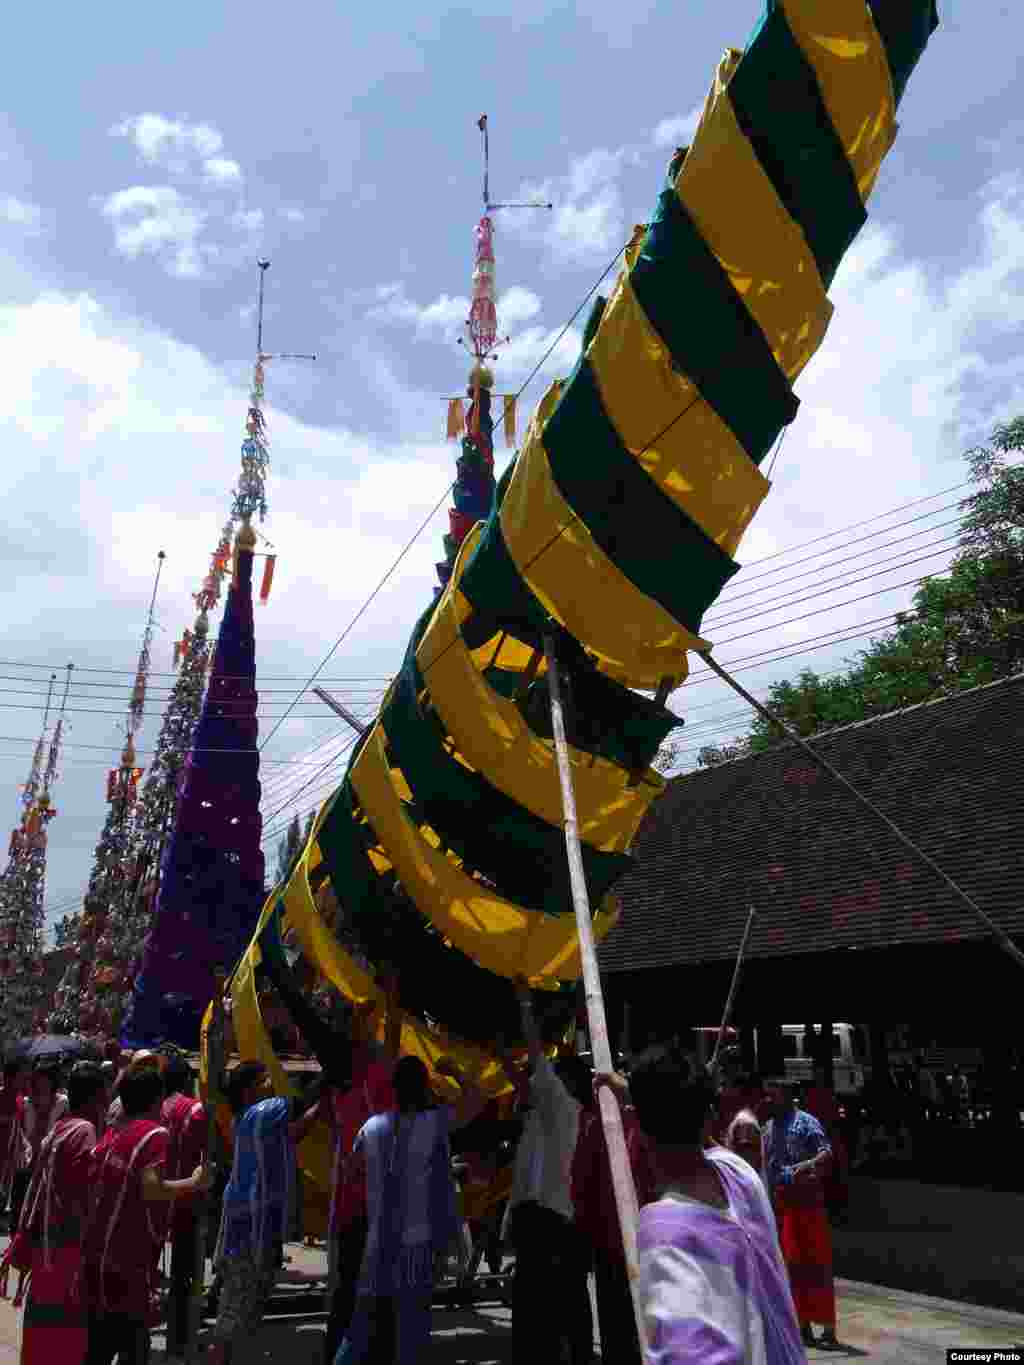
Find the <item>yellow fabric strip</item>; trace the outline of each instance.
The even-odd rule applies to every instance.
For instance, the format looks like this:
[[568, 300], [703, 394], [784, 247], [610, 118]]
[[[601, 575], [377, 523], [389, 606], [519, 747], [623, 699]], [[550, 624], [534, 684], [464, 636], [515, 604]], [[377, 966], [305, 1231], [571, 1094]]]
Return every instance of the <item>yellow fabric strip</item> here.
[[[419, 909], [452, 944], [484, 968], [506, 978], [524, 977], [536, 988], [577, 979], [582, 971], [574, 916], [555, 917], [519, 907], [467, 875], [428, 842], [405, 813], [391, 777], [385, 752], [386, 736], [378, 722], [351, 771], [352, 785], [362, 808], [386, 851], [403, 885]], [[615, 914], [600, 912], [595, 916], [594, 935], [599, 940], [614, 922]]]
[[738, 122], [726, 89], [732, 61], [728, 57], [723, 63], [704, 112], [700, 136], [688, 152], [676, 180], [676, 192], [771, 347], [781, 369], [793, 382], [820, 346], [833, 311], [805, 237], [783, 205]]
[[[890, 69], [882, 42], [867, 4], [857, 0], [779, 0], [797, 44], [817, 74], [818, 82], [829, 116], [849, 160], [862, 197], [866, 202], [873, 189], [883, 160], [893, 144], [897, 131], [895, 102]], [[751, 218], [761, 227], [757, 216]]]
[[[255, 970], [260, 960], [260, 952], [255, 936], [242, 959], [231, 982], [232, 1020], [240, 1061], [259, 1060], [267, 1066], [274, 1094], [294, 1098], [298, 1093], [277, 1057], [262, 1018], [255, 981]], [[297, 1154], [299, 1171], [320, 1191], [329, 1192], [332, 1164], [332, 1155], [330, 1131], [325, 1123], [317, 1123], [299, 1146]], [[266, 903], [257, 926], [258, 935], [275, 903], [272, 896]]]
[[[374, 998], [383, 1009], [384, 995], [374, 980], [339, 943], [323, 920], [314, 902], [308, 878], [322, 860], [316, 836], [329, 809], [329, 801], [321, 810], [312, 833], [287, 885], [276, 890], [271, 898], [284, 900], [286, 925], [294, 930], [304, 953], [330, 983], [351, 1003], [360, 1004]], [[509, 1087], [502, 1069], [484, 1050], [454, 1038], [406, 1016], [402, 1022], [401, 1053], [419, 1057], [432, 1071], [441, 1057], [451, 1057], [489, 1096], [504, 1093]], [[434, 1077], [437, 1087], [450, 1095], [457, 1089], [448, 1080]]]
[[652, 327], [625, 271], [619, 278], [588, 354], [605, 408], [623, 443], [655, 483], [731, 556], [770, 486], [731, 432], [700, 395], [693, 383], [673, 368], [669, 352]]
[[560, 394], [557, 383], [548, 391], [534, 415], [501, 508], [500, 521], [507, 548], [520, 573], [547, 611], [587, 647], [604, 673], [629, 687], [654, 690], [666, 676], [681, 684], [688, 672], [687, 650], [710, 647], [677, 622], [661, 605], [637, 590], [593, 540], [585, 525], [576, 517], [554, 483], [540, 433]]
[[[514, 703], [494, 692], [478, 671], [458, 629], [470, 609], [457, 589], [465, 554], [471, 551], [479, 535], [479, 526], [467, 537], [449, 583], [417, 651], [417, 661], [435, 709], [464, 760], [510, 798], [553, 826], [560, 827], [563, 820], [562, 799], [553, 747], [533, 732]], [[626, 852], [651, 800], [664, 788], [664, 780], [652, 769], [636, 787], [628, 787], [629, 774], [617, 764], [570, 747], [582, 840], [601, 851]]]

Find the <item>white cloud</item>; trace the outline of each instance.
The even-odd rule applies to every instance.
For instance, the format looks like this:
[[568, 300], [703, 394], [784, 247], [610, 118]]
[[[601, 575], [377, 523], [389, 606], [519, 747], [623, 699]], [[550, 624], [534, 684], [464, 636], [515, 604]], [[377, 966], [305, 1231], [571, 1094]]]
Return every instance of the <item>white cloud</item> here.
[[610, 253], [625, 240], [625, 217], [619, 180], [625, 165], [637, 157], [636, 149], [624, 147], [613, 151], [601, 148], [572, 160], [568, 172], [563, 176], [523, 185], [519, 196], [525, 201], [552, 202], [553, 210], [536, 209], [510, 215], [502, 223], [502, 229], [526, 242], [546, 247], [558, 265], [587, 265]]
[[242, 181], [242, 170], [238, 162], [230, 158], [214, 157], [206, 159], [203, 163], [203, 169], [204, 175], [207, 180], [216, 184], [236, 184]]
[[367, 315], [371, 320], [399, 323], [411, 326], [420, 337], [442, 336], [460, 331], [469, 314], [470, 302], [467, 297], [442, 294], [430, 304], [418, 305], [406, 295], [404, 283], [397, 282], [377, 287], [376, 302]]
[[125, 120], [111, 129], [111, 135], [130, 139], [141, 157], [148, 164], [161, 167], [179, 175], [185, 174], [197, 159], [207, 164], [216, 159], [223, 148], [224, 140], [220, 132], [208, 124], [169, 119], [160, 114], [145, 113]]
[[655, 146], [662, 148], [690, 145], [694, 136], [702, 114], [702, 106], [697, 106], [686, 115], [666, 118], [658, 123], [652, 133], [652, 140]]
[[[542, 377], [565, 376], [574, 365], [579, 353], [581, 334], [573, 327], [560, 336], [561, 329], [548, 329], [539, 324], [527, 327], [521, 326], [538, 317], [542, 307], [540, 298], [532, 291], [520, 286], [512, 286], [497, 299], [499, 337], [510, 336], [510, 344], [499, 346], [499, 369], [503, 386], [518, 383], [540, 362]], [[443, 294], [428, 305], [419, 305], [408, 297], [402, 282], [377, 287], [376, 302], [366, 315], [369, 320], [410, 326], [419, 339], [450, 338], [462, 332], [470, 305], [469, 298]]]
[[182, 279], [199, 277], [203, 272], [204, 250], [198, 242], [207, 217], [198, 206], [172, 187], [137, 186], [111, 194], [102, 205], [102, 213], [113, 225], [116, 249], [131, 260], [145, 254], [154, 255], [165, 264], [170, 274]]
[[28, 231], [34, 231], [39, 227], [41, 220], [41, 209], [36, 205], [22, 200], [12, 195], [0, 196], [0, 220], [12, 226]]
[[501, 326], [511, 328], [535, 318], [541, 311], [541, 301], [536, 293], [520, 286], [513, 286], [501, 295], [499, 307]]
[[265, 216], [261, 208], [253, 210], [237, 210], [231, 217], [231, 224], [240, 231], [251, 234], [257, 234], [263, 231]]
[[194, 123], [149, 112], [125, 120], [111, 129], [111, 135], [128, 139], [145, 165], [159, 167], [180, 184], [141, 184], [116, 191], [99, 202], [103, 214], [113, 226], [116, 250], [131, 260], [150, 255], [177, 279], [195, 279], [208, 275], [214, 267], [231, 267], [264, 230], [265, 215], [263, 209], [246, 207], [240, 191], [245, 177], [239, 161], [223, 155], [224, 139], [220, 131], [208, 123]]

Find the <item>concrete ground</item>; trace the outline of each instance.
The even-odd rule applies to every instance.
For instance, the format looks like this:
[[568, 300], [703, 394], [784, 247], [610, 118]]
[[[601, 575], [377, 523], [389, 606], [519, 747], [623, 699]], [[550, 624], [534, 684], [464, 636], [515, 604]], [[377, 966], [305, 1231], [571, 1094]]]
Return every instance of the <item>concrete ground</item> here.
[[[941, 1365], [951, 1347], [1005, 1348], [1024, 1344], [1024, 1316], [847, 1281], [837, 1281], [840, 1351], [811, 1351], [808, 1358], [814, 1362], [827, 1359], [867, 1360], [873, 1365]], [[512, 1365], [509, 1308], [495, 1304], [472, 1311], [435, 1311], [434, 1365]], [[322, 1365], [324, 1318], [296, 1317], [267, 1322], [244, 1356], [245, 1362], [274, 1361], [295, 1365]], [[290, 1245], [284, 1282], [298, 1291], [304, 1283], [319, 1281], [326, 1274], [323, 1250]], [[16, 1365], [19, 1351], [20, 1316], [8, 1302], [0, 1302], [0, 1365]], [[152, 1365], [162, 1365], [165, 1359], [162, 1333], [155, 1333]]]

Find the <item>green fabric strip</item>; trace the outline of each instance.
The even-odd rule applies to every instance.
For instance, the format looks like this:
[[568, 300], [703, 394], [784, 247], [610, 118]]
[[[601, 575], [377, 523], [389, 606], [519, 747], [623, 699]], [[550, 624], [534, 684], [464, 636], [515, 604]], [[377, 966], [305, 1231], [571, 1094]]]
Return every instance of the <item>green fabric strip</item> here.
[[[347, 778], [318, 837], [321, 851], [329, 867], [332, 887], [345, 912], [346, 926], [340, 938], [373, 963], [392, 962], [399, 975], [401, 1008], [433, 1021], [468, 1041], [487, 1043], [500, 1031], [517, 1040], [522, 1035], [514, 984], [482, 967], [456, 948], [446, 947], [441, 937], [405, 896], [393, 894], [394, 872], [379, 878], [363, 851], [363, 835], [357, 823], [357, 803]], [[536, 993], [548, 1000], [551, 993]]]
[[[421, 710], [417, 697], [424, 684], [414, 658], [426, 622], [422, 622], [412, 637], [405, 661], [381, 718], [389, 743], [389, 757], [401, 769], [413, 793], [418, 812], [471, 869], [483, 873], [502, 895], [527, 909], [557, 915], [573, 913], [563, 830], [543, 821], [455, 759], [444, 749], [445, 731], [436, 717]], [[632, 863], [628, 856], [600, 852], [584, 844], [582, 850], [588, 888], [596, 904]]]
[[[557, 486], [597, 543], [618, 568], [639, 590], [662, 605], [674, 618], [697, 635], [704, 612], [740, 567], [674, 502], [666, 496], [624, 446], [604, 408], [590, 363], [583, 357], [544, 429], [543, 440]], [[703, 301], [693, 298], [694, 317], [702, 317], [701, 332], [708, 324], [703, 315]], [[732, 373], [732, 392], [740, 392], [751, 376], [744, 370], [742, 385]], [[645, 278], [646, 287], [653, 290], [656, 271], [652, 269]], [[769, 355], [773, 371], [780, 373]]]
[[[636, 772], [649, 765], [667, 734], [680, 723], [676, 716], [599, 673], [570, 635], [558, 628], [560, 654], [566, 647], [571, 661], [567, 666], [578, 703], [570, 740], [573, 745]], [[519, 575], [506, 546], [496, 513], [489, 523], [459, 585], [475, 611], [463, 625], [463, 638], [469, 648], [478, 648], [503, 630], [531, 647], [542, 649], [547, 616]], [[484, 676], [501, 696], [510, 697], [519, 689], [519, 675], [506, 670], [485, 670]], [[550, 707], [531, 708], [527, 718], [535, 732], [550, 739]], [[537, 624], [531, 629], [527, 617], [533, 612]]]
[[536, 648], [541, 648], [547, 619], [546, 612], [522, 578], [509, 551], [501, 528], [500, 509], [515, 468], [513, 459], [497, 482], [494, 506], [475, 549], [464, 567], [459, 588], [474, 608], [474, 615], [463, 624], [462, 632], [465, 643], [472, 650], [484, 644], [502, 629]]
[[891, 72], [897, 105], [902, 99], [907, 83], [931, 36], [940, 24], [935, 0], [870, 0], [870, 7], [875, 24], [884, 45]]
[[787, 210], [804, 233], [826, 287], [830, 286], [841, 259], [868, 218], [852, 170], [825, 107], [815, 73], [797, 44], [781, 9], [771, 0], [767, 15], [751, 41], [727, 89], [741, 127]]
[[[766, 456], [782, 428], [794, 419], [799, 405], [787, 379], [776, 362], [768, 342], [688, 214], [673, 186], [663, 191], [629, 280], [648, 318], [670, 352], [676, 369], [689, 377], [756, 464]], [[652, 430], [648, 439], [652, 440], [660, 434]]]

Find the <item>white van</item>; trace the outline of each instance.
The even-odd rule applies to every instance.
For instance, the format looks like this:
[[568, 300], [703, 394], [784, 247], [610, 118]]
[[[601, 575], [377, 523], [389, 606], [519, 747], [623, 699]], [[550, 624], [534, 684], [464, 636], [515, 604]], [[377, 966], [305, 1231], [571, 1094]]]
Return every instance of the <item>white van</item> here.
[[[836, 1094], [853, 1094], [862, 1088], [867, 1070], [865, 1060], [857, 1054], [855, 1027], [848, 1023], [837, 1023], [832, 1025], [832, 1043], [834, 1090]], [[783, 1053], [787, 1079], [796, 1084], [806, 1084], [813, 1081], [813, 1062], [809, 1055], [805, 1055], [805, 1025], [783, 1025]], [[814, 1028], [820, 1032], [822, 1025], [818, 1024]]]
[[[859, 1091], [869, 1070], [865, 1060], [858, 1052], [856, 1027], [848, 1023], [833, 1024], [832, 1039], [834, 1089], [836, 1094], [849, 1095]], [[813, 1081], [813, 1060], [805, 1054], [804, 1025], [782, 1025], [782, 1043], [786, 1078], [795, 1084], [808, 1084]], [[706, 1026], [695, 1029], [697, 1056], [700, 1062], [705, 1064], [711, 1058], [719, 1031], [717, 1027]], [[722, 1047], [726, 1055], [738, 1053], [739, 1036], [735, 1029], [728, 1027]], [[819, 1023], [815, 1028], [820, 1031], [822, 1027]], [[764, 1069], [759, 1058], [759, 1068]]]

